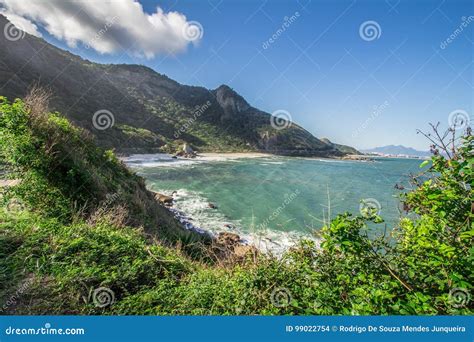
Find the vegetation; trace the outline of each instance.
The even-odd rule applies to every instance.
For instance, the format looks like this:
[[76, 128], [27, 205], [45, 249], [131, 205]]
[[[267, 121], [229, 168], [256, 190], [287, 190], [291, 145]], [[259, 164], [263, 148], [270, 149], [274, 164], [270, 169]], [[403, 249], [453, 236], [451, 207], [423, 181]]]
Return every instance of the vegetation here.
[[[165, 143], [161, 148], [162, 152], [173, 154], [181, 150], [184, 143], [188, 143], [201, 152], [234, 152], [253, 151], [256, 149], [247, 146], [245, 140], [229, 133], [229, 129], [224, 129], [209, 122], [208, 114], [216, 110], [210, 105], [205, 104], [194, 107], [189, 105], [181, 104], [175, 100], [167, 97], [155, 97], [151, 99], [140, 95], [139, 92], [130, 90], [132, 96], [138, 99], [139, 103], [143, 105], [151, 115], [165, 124], [160, 129], [160, 133], [154, 134], [149, 131], [146, 135], [145, 130], [124, 125], [120, 126], [123, 132], [129, 136], [133, 135], [134, 138], [148, 141], [154, 145], [158, 142]], [[150, 135], [154, 136], [154, 141], [149, 140]]]
[[[95, 147], [93, 139], [57, 113], [49, 113], [43, 102], [34, 100], [46, 96], [41, 92], [22, 101], [9, 102], [4, 98], [0, 98], [0, 156], [10, 178], [21, 178], [21, 184], [3, 190], [3, 208], [0, 214], [0, 309], [9, 314], [264, 314], [429, 314], [472, 314], [473, 254], [473, 137], [469, 129], [461, 138], [445, 142], [443, 138], [436, 142], [428, 171], [413, 179], [414, 188], [401, 197], [407, 212], [398, 225], [382, 236], [372, 237], [368, 228], [384, 221], [375, 210], [369, 209], [359, 216], [339, 215], [321, 230], [321, 247], [304, 240], [281, 258], [249, 254], [247, 258], [234, 263], [220, 263], [189, 252], [189, 247], [195, 243], [187, 237], [172, 235], [177, 229], [167, 211], [156, 203], [144, 187], [143, 180], [126, 169], [111, 152]], [[103, 290], [109, 295], [104, 297], [97, 294]]]
[[105, 150], [96, 146], [93, 137], [85, 131], [73, 125], [58, 113], [49, 113], [47, 105], [50, 94], [40, 88], [34, 88], [24, 101], [18, 100], [11, 104], [4, 98], [0, 98], [0, 159], [9, 168], [8, 178], [22, 179], [19, 185], [7, 189], [4, 194], [4, 201], [18, 200], [24, 205], [45, 217], [53, 218], [65, 223], [70, 223], [77, 217], [85, 218], [92, 222], [98, 217], [107, 216], [113, 218], [114, 222], [135, 227], [144, 227], [148, 233], [162, 233], [172, 240], [172, 235], [190, 235], [166, 215], [167, 211], [154, 200], [154, 194], [147, 190], [143, 179], [130, 172], [111, 150]]

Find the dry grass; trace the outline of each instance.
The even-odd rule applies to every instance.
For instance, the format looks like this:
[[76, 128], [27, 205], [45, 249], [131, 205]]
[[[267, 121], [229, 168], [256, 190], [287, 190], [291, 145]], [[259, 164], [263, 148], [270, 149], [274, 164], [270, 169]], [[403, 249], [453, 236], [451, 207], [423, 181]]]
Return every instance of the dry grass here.
[[52, 94], [51, 90], [42, 87], [37, 84], [33, 84], [29, 90], [28, 94], [25, 96], [24, 101], [26, 107], [29, 111], [32, 118], [37, 119], [46, 117], [50, 110], [49, 105]]

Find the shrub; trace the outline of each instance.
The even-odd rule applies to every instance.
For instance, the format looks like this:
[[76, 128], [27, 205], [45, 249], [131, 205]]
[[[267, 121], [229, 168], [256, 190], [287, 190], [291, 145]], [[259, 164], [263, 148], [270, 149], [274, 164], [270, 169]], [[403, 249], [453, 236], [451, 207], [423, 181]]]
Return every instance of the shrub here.
[[[0, 97], [0, 155], [11, 176], [22, 181], [7, 191], [4, 202], [18, 197], [30, 210], [13, 212], [7, 210], [0, 213], [0, 298], [7, 299], [23, 284], [29, 284], [20, 299], [6, 309], [6, 313], [151, 314], [350, 314], [472, 314], [473, 254], [473, 138], [469, 128], [463, 138], [445, 142], [435, 126], [434, 154], [428, 171], [412, 179], [415, 189], [400, 197], [408, 214], [388, 234], [374, 237], [368, 230], [384, 221], [374, 212], [365, 212], [359, 216], [342, 213], [321, 230], [322, 242], [320, 248], [310, 241], [303, 241], [280, 258], [261, 254], [242, 263], [222, 266], [196, 261], [181, 253], [180, 249], [161, 243], [177, 232], [176, 222], [153, 199], [142, 180], [121, 164], [112, 152], [97, 148], [88, 134], [74, 126], [57, 113], [45, 113], [44, 93], [39, 93], [39, 99], [10, 102]], [[104, 308], [94, 305], [91, 297], [94, 289], [106, 287], [115, 293], [115, 304]], [[191, 238], [183, 249], [190, 249], [193, 242]], [[147, 230], [136, 229], [143, 225]]]

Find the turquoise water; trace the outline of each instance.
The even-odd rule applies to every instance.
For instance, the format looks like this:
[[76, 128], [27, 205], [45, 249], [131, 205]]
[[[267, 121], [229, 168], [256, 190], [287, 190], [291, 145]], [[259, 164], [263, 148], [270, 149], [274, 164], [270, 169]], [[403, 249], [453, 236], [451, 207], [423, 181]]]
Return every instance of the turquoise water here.
[[[361, 200], [368, 199], [380, 207], [380, 214], [385, 220], [389, 228], [399, 219], [399, 203], [397, 196], [401, 192], [393, 187], [398, 183], [408, 187], [408, 174], [419, 172], [420, 160], [382, 158], [372, 162], [306, 159], [302, 158], [272, 157], [245, 159], [228, 159], [213, 161], [177, 161], [163, 155], [135, 155], [125, 161], [141, 175], [145, 177], [151, 189], [169, 194], [175, 191], [175, 207], [190, 218], [195, 225], [214, 232], [234, 230], [245, 235], [257, 234], [268, 236], [270, 240], [285, 246], [292, 237], [305, 236], [320, 228], [325, 218], [347, 211], [358, 214]], [[216, 205], [217, 209], [209, 208], [209, 201]], [[330, 214], [327, 208], [330, 201]]]

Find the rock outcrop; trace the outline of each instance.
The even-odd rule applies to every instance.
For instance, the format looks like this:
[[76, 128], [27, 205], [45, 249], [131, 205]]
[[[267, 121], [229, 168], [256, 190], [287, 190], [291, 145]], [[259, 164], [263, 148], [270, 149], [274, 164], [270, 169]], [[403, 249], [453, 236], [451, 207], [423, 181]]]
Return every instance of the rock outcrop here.
[[254, 246], [250, 245], [244, 244], [238, 234], [227, 232], [220, 232], [214, 240], [212, 248], [214, 254], [219, 261], [225, 263], [238, 263], [245, 262], [249, 258], [255, 259], [258, 253], [258, 251]]

